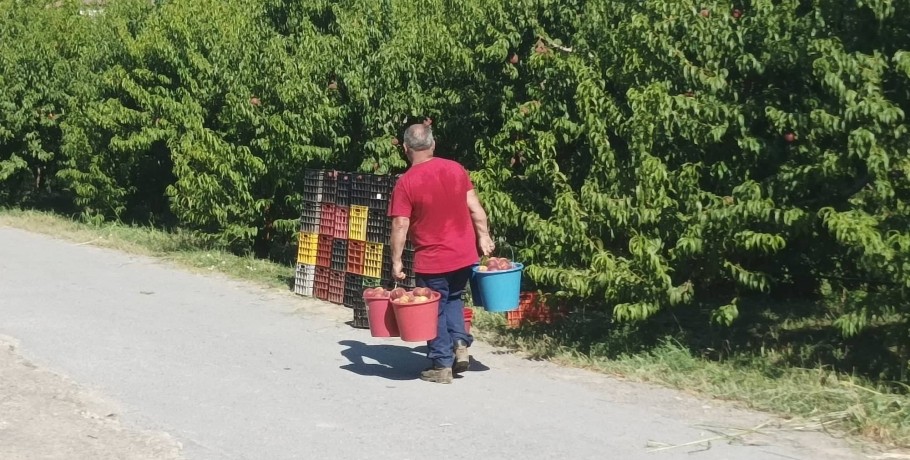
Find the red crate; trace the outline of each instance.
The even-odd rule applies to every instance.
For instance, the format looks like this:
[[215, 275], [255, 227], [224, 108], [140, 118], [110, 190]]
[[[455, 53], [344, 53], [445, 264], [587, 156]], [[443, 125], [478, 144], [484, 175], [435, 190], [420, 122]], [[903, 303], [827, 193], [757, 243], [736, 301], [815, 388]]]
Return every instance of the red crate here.
[[508, 327], [512, 328], [519, 327], [524, 322], [530, 320], [537, 308], [537, 294], [532, 292], [523, 292], [520, 294], [519, 307], [517, 310], [506, 312], [506, 316]]
[[315, 297], [322, 300], [328, 300], [329, 296], [329, 282], [331, 269], [316, 266], [315, 271], [314, 287]]
[[340, 271], [330, 271], [329, 275], [328, 296], [327, 301], [338, 304], [343, 304], [344, 296], [345, 273]]
[[349, 240], [348, 243], [348, 247], [346, 272], [361, 275], [363, 274], [363, 268], [365, 255], [366, 243], [361, 241]]
[[335, 205], [327, 203], [321, 203], [320, 216], [319, 234], [323, 235], [334, 236]]
[[565, 317], [568, 313], [565, 306], [559, 304], [551, 298], [543, 296], [539, 296], [537, 292], [521, 292], [520, 297], [519, 306], [518, 310], [506, 312], [506, 316], [508, 327], [513, 328], [518, 327], [523, 323], [538, 323], [551, 324], [555, 320]]
[[336, 206], [334, 214], [333, 231], [333, 236], [336, 238], [340, 238], [344, 239], [348, 238], [348, 233], [349, 209], [341, 206]]
[[329, 268], [331, 264], [333, 237], [329, 235], [319, 235], [318, 238], [316, 258], [316, 266]]

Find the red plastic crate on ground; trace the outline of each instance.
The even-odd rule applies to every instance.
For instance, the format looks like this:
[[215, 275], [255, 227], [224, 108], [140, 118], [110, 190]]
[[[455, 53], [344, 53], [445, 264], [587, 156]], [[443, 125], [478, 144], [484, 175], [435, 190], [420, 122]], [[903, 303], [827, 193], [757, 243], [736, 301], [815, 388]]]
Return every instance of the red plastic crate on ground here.
[[363, 274], [363, 268], [366, 244], [362, 241], [348, 240], [347, 267], [346, 272], [361, 275]]
[[344, 296], [345, 273], [338, 271], [329, 271], [328, 301], [337, 304], [343, 304]]
[[329, 294], [329, 282], [331, 269], [317, 266], [315, 269], [315, 276], [314, 287], [315, 297], [321, 300], [328, 300]]
[[347, 239], [349, 235], [348, 234], [349, 228], [348, 224], [349, 218], [349, 209], [341, 206], [336, 206], [334, 211], [333, 232], [333, 237], [338, 238]]
[[328, 268], [331, 263], [333, 239], [330, 235], [320, 235], [318, 237], [316, 257], [316, 266]]
[[506, 316], [508, 327], [512, 328], [519, 327], [524, 321], [529, 320], [534, 316], [534, 312], [537, 307], [537, 294], [532, 292], [523, 292], [520, 294], [519, 307], [517, 310], [506, 312]]
[[520, 326], [523, 323], [539, 323], [550, 324], [555, 319], [563, 317], [568, 313], [566, 308], [562, 306], [557, 307], [550, 304], [554, 301], [545, 297], [539, 296], [537, 292], [521, 292], [520, 297], [519, 306], [518, 310], [506, 312], [506, 316], [508, 327], [513, 328]]
[[322, 203], [320, 211], [320, 217], [319, 234], [325, 235], [334, 236], [334, 229], [335, 211], [336, 207], [334, 204]]

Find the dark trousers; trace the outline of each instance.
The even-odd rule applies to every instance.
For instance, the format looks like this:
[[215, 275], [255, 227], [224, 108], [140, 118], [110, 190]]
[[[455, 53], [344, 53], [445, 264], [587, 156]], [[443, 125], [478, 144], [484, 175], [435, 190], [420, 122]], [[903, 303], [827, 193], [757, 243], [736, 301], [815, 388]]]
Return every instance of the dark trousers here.
[[451, 272], [440, 274], [416, 274], [416, 285], [422, 287], [426, 287], [441, 294], [438, 311], [438, 322], [437, 337], [428, 342], [428, 357], [438, 367], [451, 367], [454, 363], [454, 345], [457, 340], [464, 341], [469, 347], [473, 342], [473, 336], [466, 333], [465, 327], [462, 297], [471, 274], [471, 266]]

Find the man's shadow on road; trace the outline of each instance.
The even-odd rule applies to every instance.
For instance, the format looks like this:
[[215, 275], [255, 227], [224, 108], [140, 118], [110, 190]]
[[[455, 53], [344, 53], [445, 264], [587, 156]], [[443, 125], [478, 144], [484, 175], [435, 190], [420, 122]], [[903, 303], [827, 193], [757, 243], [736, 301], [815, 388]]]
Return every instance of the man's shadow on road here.
[[[359, 341], [351, 340], [343, 340], [338, 344], [349, 347], [341, 351], [342, 355], [351, 362], [340, 368], [364, 376], [373, 376], [385, 378], [391, 380], [413, 380], [418, 378], [420, 372], [429, 366], [429, 361], [426, 356], [428, 350], [426, 346], [411, 347], [396, 345], [369, 345]], [[485, 371], [490, 369], [472, 357], [469, 371]], [[368, 362], [364, 359], [374, 362]]]

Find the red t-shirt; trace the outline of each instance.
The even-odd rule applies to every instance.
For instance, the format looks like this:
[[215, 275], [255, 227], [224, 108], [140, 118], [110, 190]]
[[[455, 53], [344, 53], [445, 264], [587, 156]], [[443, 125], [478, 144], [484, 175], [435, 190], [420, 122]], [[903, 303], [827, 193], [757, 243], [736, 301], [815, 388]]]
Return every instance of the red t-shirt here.
[[388, 215], [392, 217], [408, 217], [410, 221], [409, 235], [415, 249], [414, 272], [426, 274], [441, 274], [467, 267], [477, 262], [479, 258], [473, 224], [467, 204], [467, 192], [474, 187], [465, 169], [455, 161], [435, 157], [430, 160], [410, 167], [398, 180], [392, 193]]

